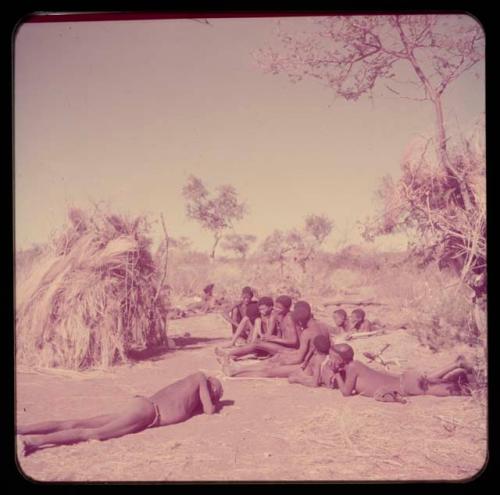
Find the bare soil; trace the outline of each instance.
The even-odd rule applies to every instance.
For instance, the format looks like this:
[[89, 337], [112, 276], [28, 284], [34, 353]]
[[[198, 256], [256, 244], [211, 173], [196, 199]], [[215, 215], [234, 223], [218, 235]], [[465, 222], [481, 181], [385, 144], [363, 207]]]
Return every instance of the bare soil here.
[[[79, 481], [322, 480], [462, 480], [474, 476], [485, 464], [487, 444], [485, 404], [470, 397], [412, 397], [407, 404], [383, 403], [364, 397], [343, 398], [339, 392], [323, 388], [315, 389], [289, 384], [286, 380], [229, 378], [222, 375], [213, 348], [227, 341], [231, 330], [220, 315], [210, 314], [170, 322], [169, 335], [178, 343], [179, 349], [149, 359], [111, 369], [80, 372], [49, 370], [17, 369], [17, 422], [25, 423], [56, 419], [82, 418], [117, 410], [134, 394], [151, 394], [163, 386], [197, 370], [216, 375], [222, 380], [225, 392], [223, 409], [216, 415], [199, 415], [184, 423], [161, 428], [155, 428], [117, 439], [46, 448], [26, 457], [18, 456], [18, 463], [25, 475], [36, 480]], [[399, 358], [403, 366], [412, 366], [427, 370], [443, 365], [459, 352], [470, 354], [471, 350], [466, 347], [449, 352], [433, 353], [419, 345], [408, 329], [394, 329], [384, 335], [351, 341], [360, 359], [363, 351], [378, 351], [388, 343], [392, 345], [383, 353], [384, 359]], [[366, 309], [368, 313], [383, 311], [374, 307]]]

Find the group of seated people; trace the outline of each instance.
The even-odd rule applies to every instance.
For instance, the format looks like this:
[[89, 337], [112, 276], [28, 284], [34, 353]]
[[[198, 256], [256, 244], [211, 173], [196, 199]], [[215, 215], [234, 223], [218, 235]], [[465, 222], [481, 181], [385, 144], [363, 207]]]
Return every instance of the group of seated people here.
[[[215, 348], [215, 352], [225, 374], [231, 377], [249, 377], [288, 378], [289, 382], [315, 387], [322, 386], [339, 390], [346, 396], [357, 394], [372, 397], [380, 401], [406, 402], [404, 397], [412, 395], [461, 395], [469, 393], [468, 385], [473, 369], [464, 357], [460, 356], [450, 364], [429, 374], [414, 370], [407, 370], [399, 375], [373, 369], [354, 359], [354, 349], [345, 342], [335, 343], [340, 332], [371, 331], [373, 327], [365, 317], [364, 311], [356, 308], [348, 319], [345, 310], [336, 310], [333, 314], [335, 327], [316, 319], [312, 313], [310, 304], [305, 301], [298, 301], [292, 307], [292, 299], [285, 295], [278, 296], [275, 302], [268, 296], [254, 302], [251, 288], [245, 287], [242, 292], [242, 301], [232, 308], [229, 318], [233, 326], [233, 336], [228, 346]], [[250, 355], [260, 355], [267, 359], [246, 366], [236, 363], [237, 359]], [[236, 345], [243, 337], [247, 341], [242, 345]]]
[[[335, 328], [314, 318], [308, 301], [298, 301], [292, 306], [292, 299], [284, 294], [275, 299], [265, 296], [254, 302], [252, 289], [245, 287], [242, 292], [242, 300], [230, 310], [228, 318], [233, 326], [233, 335], [230, 344], [224, 348], [215, 347], [215, 353], [226, 376], [243, 377], [287, 378], [289, 382], [312, 387], [322, 386], [340, 390], [343, 396], [362, 395], [386, 402], [407, 402], [405, 397], [419, 395], [449, 396], [470, 394], [468, 386], [474, 370], [463, 356], [459, 356], [449, 364], [430, 373], [423, 373], [417, 370], [408, 370], [395, 374], [373, 369], [355, 359], [354, 349], [345, 342], [336, 343], [339, 332], [368, 330], [363, 312], [354, 309], [348, 321], [346, 311], [338, 310], [334, 312]], [[151, 427], [170, 425], [184, 421], [199, 413], [213, 414], [223, 406], [220, 400], [223, 394], [222, 383], [215, 377], [196, 372], [161, 389], [151, 396], [137, 395], [117, 411], [88, 418], [50, 421], [17, 426], [16, 430], [22, 439], [22, 454], [28, 455], [42, 448], [91, 440], [104, 440], [138, 432]], [[238, 365], [235, 359], [254, 354], [265, 356], [267, 359], [246, 366]], [[235, 344], [244, 339], [243, 345]]]

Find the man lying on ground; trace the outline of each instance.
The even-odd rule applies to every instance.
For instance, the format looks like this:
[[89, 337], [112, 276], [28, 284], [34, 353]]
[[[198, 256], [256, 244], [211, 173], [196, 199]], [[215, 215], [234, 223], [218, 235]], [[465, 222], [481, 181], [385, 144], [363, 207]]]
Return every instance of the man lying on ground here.
[[333, 319], [335, 325], [333, 331], [334, 334], [340, 334], [349, 331], [349, 320], [346, 311], [343, 309], [338, 309], [333, 312]]
[[236, 368], [227, 355], [222, 357], [223, 370], [225, 374], [229, 376], [253, 377], [287, 377], [292, 372], [298, 369], [298, 365], [302, 364], [307, 354], [311, 347], [312, 340], [318, 335], [323, 335], [329, 339], [331, 327], [313, 318], [310, 305], [304, 301], [299, 301], [295, 305], [291, 315], [296, 325], [303, 330], [300, 336], [298, 349], [289, 349], [285, 348], [270, 358], [264, 361], [246, 368]]
[[371, 322], [367, 318], [366, 320], [366, 315], [364, 310], [358, 308], [351, 311], [349, 326], [348, 331], [353, 332], [369, 332], [373, 330]]
[[468, 381], [468, 373], [472, 373], [472, 368], [462, 355], [448, 365], [427, 375], [416, 370], [408, 370], [398, 375], [373, 369], [354, 359], [354, 352], [351, 346], [345, 343], [333, 345], [332, 352], [334, 361], [333, 365], [335, 373], [331, 382], [335, 382], [343, 395], [348, 396], [355, 394], [371, 397], [383, 402], [406, 402], [404, 397], [416, 395], [432, 395], [436, 396], [467, 395], [468, 391], [465, 387]]
[[215, 354], [221, 358], [228, 356], [232, 358], [236, 358], [246, 356], [250, 354], [261, 353], [269, 355], [273, 355], [285, 349], [299, 348], [299, 334], [297, 326], [293, 320], [290, 313], [290, 309], [292, 302], [290, 297], [283, 295], [277, 298], [270, 320], [268, 327], [270, 328], [277, 329], [278, 333], [277, 335], [264, 334], [259, 341], [246, 345], [225, 351], [217, 346], [215, 349]]
[[77, 420], [50, 421], [17, 427], [17, 434], [24, 436], [22, 440], [24, 455], [28, 455], [43, 447], [50, 445], [64, 445], [91, 440], [106, 440], [141, 431], [151, 427], [164, 426], [185, 421], [196, 414], [203, 412], [207, 414], [213, 414], [219, 401], [223, 394], [223, 388], [219, 380], [213, 376], [206, 377], [204, 373], [198, 372], [186, 377], [163, 388], [150, 397], [137, 395], [122, 409], [118, 412]]

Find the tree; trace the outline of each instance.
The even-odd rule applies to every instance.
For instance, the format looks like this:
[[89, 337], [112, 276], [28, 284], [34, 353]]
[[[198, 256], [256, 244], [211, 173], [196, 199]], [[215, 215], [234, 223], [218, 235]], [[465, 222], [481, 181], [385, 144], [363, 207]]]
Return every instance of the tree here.
[[290, 238], [289, 234], [280, 230], [275, 230], [272, 234], [267, 237], [262, 244], [262, 250], [266, 259], [270, 263], [279, 263], [281, 277], [283, 277], [284, 264], [286, 259], [286, 254], [294, 248], [289, 242]]
[[[436, 150], [439, 161], [453, 184], [457, 198], [467, 210], [473, 208], [472, 196], [464, 183], [463, 173], [450, 162], [447, 152], [447, 139], [442, 102], [442, 95], [451, 83], [484, 58], [484, 35], [480, 25], [470, 17], [454, 15], [362, 15], [350, 16], [323, 17], [313, 21], [318, 28], [312, 32], [292, 35], [278, 29], [278, 40], [281, 45], [280, 52], [268, 47], [257, 52], [257, 60], [263, 69], [274, 74], [286, 73], [294, 83], [308, 76], [324, 81], [339, 96], [349, 100], [356, 100], [362, 95], [372, 93], [377, 83], [384, 84], [385, 90], [404, 98], [411, 98], [430, 102], [433, 106], [435, 115]], [[399, 80], [395, 74], [409, 73], [410, 80]]]
[[292, 230], [289, 235], [289, 243], [293, 246], [294, 254], [294, 259], [300, 266], [305, 274], [307, 270], [307, 264], [315, 255], [317, 251], [330, 234], [333, 228], [333, 221], [324, 215], [310, 215], [306, 217], [303, 229], [300, 231], [296, 230]]
[[287, 231], [275, 230], [271, 235], [267, 237], [262, 245], [262, 248], [267, 260], [271, 263], [279, 262], [280, 266], [280, 272], [283, 277], [284, 262], [289, 258], [298, 263], [304, 273], [307, 271], [307, 264], [313, 257], [316, 253], [318, 249], [332, 231], [333, 226], [333, 222], [324, 215], [309, 215], [305, 220], [304, 228], [300, 229], [294, 229]]
[[232, 234], [225, 235], [225, 239], [221, 245], [224, 250], [228, 251], [232, 251], [240, 255], [244, 259], [248, 252], [251, 244], [256, 241], [256, 236], [252, 235]]
[[186, 213], [188, 217], [199, 222], [202, 228], [212, 233], [214, 237], [214, 242], [212, 246], [210, 257], [214, 259], [217, 246], [223, 235], [226, 230], [233, 228], [233, 222], [242, 218], [246, 211], [246, 207], [244, 203], [239, 203], [236, 190], [230, 185], [222, 185], [217, 188], [217, 195], [212, 197], [201, 180], [194, 176], [190, 176], [187, 183], [183, 189], [183, 195], [186, 200]]

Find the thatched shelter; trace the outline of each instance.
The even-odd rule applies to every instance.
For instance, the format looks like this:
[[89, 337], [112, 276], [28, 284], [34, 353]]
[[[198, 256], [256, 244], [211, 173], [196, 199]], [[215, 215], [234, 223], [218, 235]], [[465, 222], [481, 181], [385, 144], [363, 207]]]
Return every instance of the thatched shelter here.
[[150, 251], [151, 242], [147, 236], [148, 225], [144, 216], [132, 219], [100, 212], [90, 214], [72, 208], [69, 212], [70, 225], [27, 267], [16, 271], [16, 351], [18, 364], [79, 369], [94, 367], [105, 367], [128, 360], [128, 353], [133, 349], [167, 344], [166, 329], [167, 300], [160, 286], [161, 276], [153, 261]]

